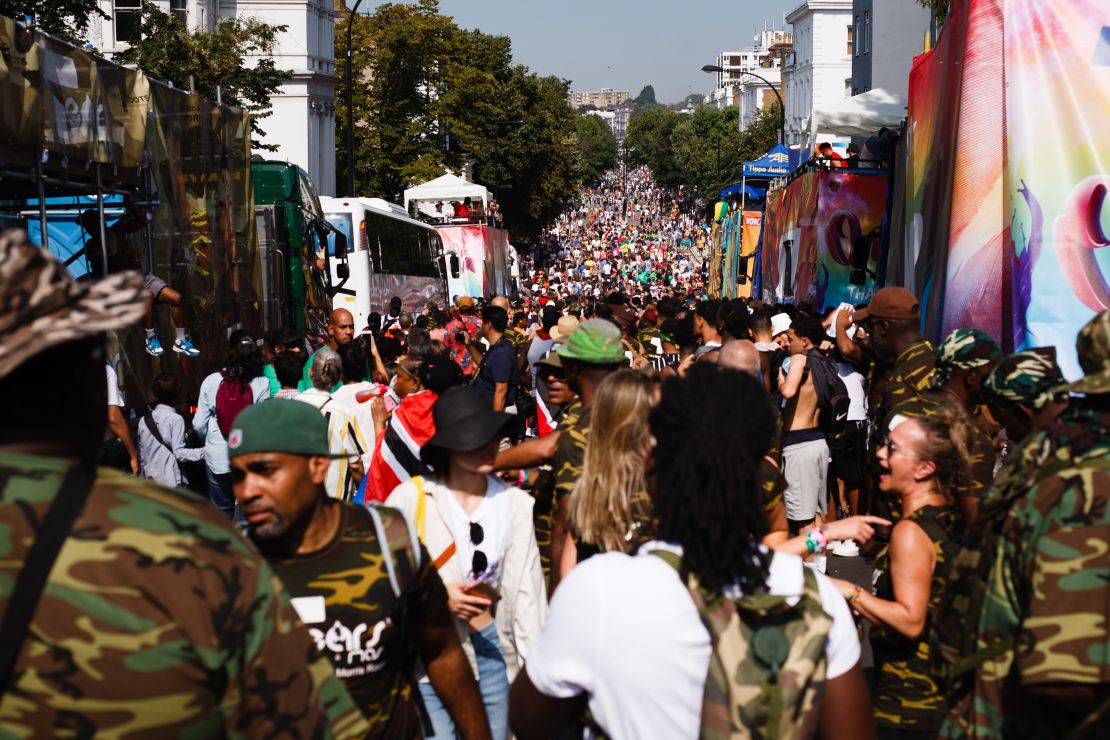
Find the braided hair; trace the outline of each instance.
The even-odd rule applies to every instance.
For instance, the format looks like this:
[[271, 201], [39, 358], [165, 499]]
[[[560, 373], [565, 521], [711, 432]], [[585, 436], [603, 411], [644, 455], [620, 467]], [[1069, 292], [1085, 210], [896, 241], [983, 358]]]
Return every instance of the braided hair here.
[[773, 408], [762, 385], [753, 376], [713, 364], [697, 363], [684, 378], [672, 377], [663, 384], [661, 401], [650, 413], [650, 424], [655, 443], [654, 453], [656, 488], [654, 503], [659, 522], [659, 539], [683, 546], [683, 570], [695, 574], [703, 587], [717, 591], [736, 583], [747, 593], [763, 590], [770, 558], [759, 545], [770, 527], [761, 505], [758, 469], [774, 432]]

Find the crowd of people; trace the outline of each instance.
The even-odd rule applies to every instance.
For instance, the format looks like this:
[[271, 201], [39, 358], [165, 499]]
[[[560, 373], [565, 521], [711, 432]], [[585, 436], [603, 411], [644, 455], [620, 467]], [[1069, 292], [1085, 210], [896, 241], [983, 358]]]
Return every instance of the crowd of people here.
[[[554, 223], [523, 263], [517, 296], [466, 296], [410, 314], [396, 301], [359, 335], [347, 310], [332, 311], [327, 345], [308, 349], [296, 332], [230, 333], [223, 368], [204, 380], [191, 424], [179, 415], [180, 388], [171, 376], [158, 376], [132, 442], [111, 366], [104, 359], [104, 333], [140, 322], [147, 307], [141, 275], [123, 272], [78, 285], [53, 256], [11, 231], [0, 237], [0, 552], [0, 605], [0, 727], [15, 734], [224, 734], [403, 738], [704, 737], [1105, 737], [1110, 724], [1110, 560], [1110, 310], [1089, 321], [1076, 341], [1084, 378], [1067, 384], [1049, 347], [1005, 355], [991, 337], [973, 328], [954, 330], [935, 346], [922, 336], [920, 301], [905, 288], [883, 287], [866, 304], [823, 307], [710, 298], [707, 274], [711, 223], [640, 169], [610, 172]], [[92, 465], [108, 434], [136, 449], [135, 475]], [[835, 577], [848, 562], [867, 562], [873, 578]], [[190, 426], [204, 446], [186, 444]]]

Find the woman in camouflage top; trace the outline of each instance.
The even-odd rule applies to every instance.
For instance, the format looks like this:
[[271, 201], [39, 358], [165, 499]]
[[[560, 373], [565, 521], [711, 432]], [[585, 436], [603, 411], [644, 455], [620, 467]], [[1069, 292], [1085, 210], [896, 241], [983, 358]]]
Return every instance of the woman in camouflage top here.
[[935, 736], [945, 716], [947, 699], [931, 674], [928, 637], [930, 621], [944, 591], [946, 566], [958, 548], [958, 514], [952, 494], [956, 480], [966, 471], [971, 430], [964, 416], [943, 408], [927, 418], [893, 417], [885, 443], [877, 450], [881, 491], [900, 497], [902, 517], [891, 532], [890, 541], [875, 560], [874, 594], [843, 580], [834, 580], [857, 613], [873, 623], [872, 638], [877, 684], [874, 696], [874, 716], [880, 737]]

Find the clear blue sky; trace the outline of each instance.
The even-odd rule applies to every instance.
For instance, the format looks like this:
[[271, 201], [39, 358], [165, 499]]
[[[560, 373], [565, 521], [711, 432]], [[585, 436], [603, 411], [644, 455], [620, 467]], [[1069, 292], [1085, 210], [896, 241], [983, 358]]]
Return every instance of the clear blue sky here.
[[[634, 97], [645, 84], [654, 85], [659, 102], [677, 102], [691, 92], [705, 94], [711, 90], [712, 76], [700, 71], [701, 66], [714, 63], [718, 52], [751, 46], [752, 35], [766, 25], [783, 28], [783, 14], [800, 4], [800, 0], [440, 0], [441, 13], [452, 16], [460, 26], [511, 37], [515, 61], [543, 75], [553, 75], [572, 80], [572, 90], [606, 88], [627, 89]], [[360, 11], [382, 4], [376, 0], [364, 0]]]

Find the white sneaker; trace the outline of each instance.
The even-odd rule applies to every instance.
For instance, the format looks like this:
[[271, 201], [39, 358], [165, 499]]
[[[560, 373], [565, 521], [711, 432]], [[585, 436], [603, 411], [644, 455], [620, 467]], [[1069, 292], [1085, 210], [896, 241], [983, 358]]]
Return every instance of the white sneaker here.
[[847, 540], [838, 544], [838, 546], [832, 549], [832, 553], [839, 557], [854, 557], [859, 556], [859, 549], [856, 543], [851, 540]]

